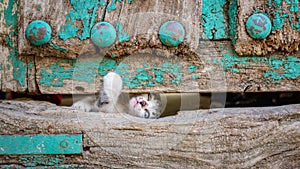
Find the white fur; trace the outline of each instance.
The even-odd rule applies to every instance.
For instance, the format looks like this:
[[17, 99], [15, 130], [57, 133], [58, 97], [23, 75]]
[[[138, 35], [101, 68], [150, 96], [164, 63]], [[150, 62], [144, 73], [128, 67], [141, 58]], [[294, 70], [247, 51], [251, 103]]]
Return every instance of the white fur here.
[[85, 111], [85, 112], [98, 111], [100, 110], [96, 107], [94, 105], [95, 99], [96, 101], [95, 97], [87, 97], [83, 99], [74, 103], [72, 106], [73, 108]]
[[[101, 106], [99, 109], [102, 112], [112, 113], [117, 111], [117, 105], [119, 97], [121, 93], [122, 87], [122, 81], [121, 77], [117, 74], [113, 72], [109, 72], [103, 79], [103, 87], [104, 91], [107, 95], [109, 99], [109, 104]], [[94, 106], [96, 104], [95, 102]], [[96, 107], [98, 107], [97, 104]]]
[[103, 80], [104, 84], [104, 90], [109, 97], [111, 97], [113, 103], [117, 103], [117, 101], [122, 89], [122, 81], [121, 77], [117, 74], [113, 72], [109, 72], [106, 76], [105, 75]]
[[[161, 114], [160, 105], [158, 101], [153, 97], [149, 100], [144, 96], [139, 96], [131, 98], [128, 102], [128, 98], [120, 97], [121, 92], [122, 88], [122, 80], [120, 76], [113, 72], [109, 72], [103, 79], [103, 91], [106, 95], [107, 101], [108, 99], [108, 104], [99, 104], [99, 99], [97, 100], [89, 97], [74, 103], [72, 107], [76, 109], [82, 110], [88, 112], [95, 110], [95, 111], [99, 111], [109, 113], [115, 113], [117, 112], [128, 113], [135, 116], [145, 118], [158, 118]], [[141, 105], [144, 103], [146, 105]]]

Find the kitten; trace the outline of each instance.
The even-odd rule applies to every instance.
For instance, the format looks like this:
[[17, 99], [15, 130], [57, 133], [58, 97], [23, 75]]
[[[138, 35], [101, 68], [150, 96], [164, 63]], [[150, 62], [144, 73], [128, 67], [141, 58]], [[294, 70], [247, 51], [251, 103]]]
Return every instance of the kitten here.
[[156, 100], [153, 94], [142, 95], [128, 99], [128, 95], [121, 94], [122, 86], [122, 80], [120, 76], [113, 72], [109, 72], [103, 79], [103, 87], [100, 91], [98, 99], [94, 97], [88, 97], [76, 102], [72, 106], [73, 108], [81, 110], [88, 112], [95, 111], [110, 113], [114, 113], [118, 112], [123, 113], [127, 113], [137, 117], [148, 118], [152, 119], [159, 118], [161, 114], [161, 108], [160, 101]]

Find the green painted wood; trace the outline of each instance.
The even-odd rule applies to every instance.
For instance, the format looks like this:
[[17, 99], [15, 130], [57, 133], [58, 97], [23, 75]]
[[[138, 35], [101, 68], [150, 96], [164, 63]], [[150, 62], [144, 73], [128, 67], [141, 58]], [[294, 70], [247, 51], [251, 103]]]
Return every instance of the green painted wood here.
[[223, 39], [227, 39], [228, 37], [228, 32], [226, 22], [225, 12], [224, 9], [226, 5], [227, 0], [206, 0], [202, 1], [202, 25], [204, 29], [204, 34], [205, 38], [215, 40]]
[[82, 152], [82, 135], [80, 134], [78, 135], [46, 135], [24, 136], [0, 136], [0, 155], [8, 155], [8, 154], [12, 155], [21, 154], [81, 154]]

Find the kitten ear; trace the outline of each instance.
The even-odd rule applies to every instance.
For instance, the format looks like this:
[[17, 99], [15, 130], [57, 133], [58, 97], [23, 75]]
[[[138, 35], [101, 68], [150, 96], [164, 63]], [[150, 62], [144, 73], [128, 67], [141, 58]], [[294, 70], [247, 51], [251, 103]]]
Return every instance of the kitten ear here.
[[148, 97], [147, 99], [149, 102], [152, 98], [151, 93], [148, 93]]
[[148, 101], [156, 100], [155, 99], [156, 95], [152, 93], [149, 93], [148, 96]]

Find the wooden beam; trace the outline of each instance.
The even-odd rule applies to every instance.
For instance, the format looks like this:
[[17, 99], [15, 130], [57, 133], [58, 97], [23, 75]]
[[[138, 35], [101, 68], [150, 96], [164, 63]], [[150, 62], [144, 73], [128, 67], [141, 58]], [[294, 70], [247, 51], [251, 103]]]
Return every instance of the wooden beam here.
[[87, 55], [83, 56], [77, 60], [59, 60], [52, 58], [36, 58], [37, 78], [36, 78], [39, 88], [42, 93], [60, 93], [73, 94], [96, 93], [100, 89], [102, 77], [109, 71], [115, 71], [122, 76], [124, 83], [124, 92], [142, 93], [149, 92], [246, 92], [289, 91], [299, 91], [300, 78], [299, 53], [293, 56], [287, 56], [275, 55], [266, 57], [252, 56], [240, 56], [235, 53], [233, 48], [228, 41], [219, 42], [211, 41], [202, 41], [199, 45], [197, 52], [186, 52], [190, 55], [176, 55], [174, 50], [170, 49], [149, 48], [132, 54], [125, 57], [114, 58], [104, 57], [96, 57]]
[[81, 155], [37, 156], [20, 155], [16, 156], [0, 156], [0, 165], [19, 166], [25, 166], [30, 163], [29, 159], [38, 159], [40, 167], [46, 164], [42, 161], [59, 161], [49, 166], [68, 164], [81, 165], [85, 168], [98, 168], [102, 167], [121, 168], [127, 167], [136, 168], [180, 168], [184, 167], [219, 168], [229, 167], [234, 168], [267, 168], [275, 165], [279, 168], [299, 168], [299, 129], [300, 105], [291, 105], [278, 107], [258, 108], [216, 109], [178, 112], [178, 115], [152, 120], [140, 119], [121, 113], [110, 114], [93, 112], [87, 113], [77, 111], [67, 107], [59, 107], [45, 102], [23, 101], [1, 101], [0, 106], [0, 119], [2, 126], [0, 130], [0, 135], [32, 135], [41, 134], [45, 135], [62, 134], [83, 134], [83, 151]]
[[[263, 56], [255, 56], [249, 55], [243, 56], [236, 54], [237, 46], [241, 45], [241, 49], [251, 53], [252, 48], [242, 47], [250, 41], [244, 29], [244, 20], [251, 12], [247, 4], [242, 5], [236, 0], [228, 2], [223, 0], [211, 6], [199, 1], [180, 1], [176, 0], [160, 2], [152, 1], [147, 2], [131, 1], [92, 1], [86, 4], [80, 1], [59, 1], [53, 5], [52, 1], [35, 1], [31, 3], [23, 1], [11, 0], [2, 0], [0, 4], [0, 22], [1, 49], [0, 70], [2, 91], [31, 92], [40, 92], [44, 94], [86, 94], [97, 93], [101, 85], [101, 79], [108, 71], [115, 71], [121, 75], [124, 81], [124, 92], [142, 93], [149, 92], [232, 92], [299, 91], [299, 78], [300, 74], [299, 59], [300, 53], [296, 52], [290, 55], [284, 55], [280, 53], [267, 54]], [[90, 41], [89, 32], [93, 24], [99, 21], [110, 22], [115, 27], [118, 36], [114, 44], [108, 48], [98, 48]], [[26, 38], [25, 29], [32, 20], [45, 20], [52, 28], [52, 40], [47, 44], [40, 46], [32, 46]], [[161, 25], [170, 20], [175, 20], [181, 23], [185, 29], [185, 37], [183, 42], [176, 47], [168, 47], [162, 44], [158, 34]], [[295, 11], [297, 7], [284, 2], [282, 8]], [[251, 6], [256, 6], [258, 2], [251, 2]], [[214, 18], [212, 22], [208, 22], [210, 17]], [[275, 2], [271, 1], [270, 5], [274, 6]], [[238, 16], [240, 10], [244, 14]]]

